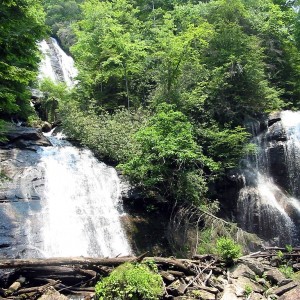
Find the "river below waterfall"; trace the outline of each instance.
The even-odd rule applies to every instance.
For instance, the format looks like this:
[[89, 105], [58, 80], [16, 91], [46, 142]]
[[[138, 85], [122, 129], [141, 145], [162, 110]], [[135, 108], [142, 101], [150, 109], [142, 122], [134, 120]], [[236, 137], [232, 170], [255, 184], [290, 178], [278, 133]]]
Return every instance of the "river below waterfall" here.
[[71, 256], [111, 257], [121, 254], [126, 255], [132, 253], [121, 225], [120, 218], [123, 213], [120, 194], [120, 183], [116, 170], [98, 161], [89, 150], [75, 147], [68, 142], [54, 137], [49, 137], [53, 146], [47, 147], [38, 147], [37, 151], [13, 149], [2, 151], [2, 168], [11, 179], [3, 182], [1, 186], [2, 196], [0, 230], [0, 256], [19, 257], [48, 257]]

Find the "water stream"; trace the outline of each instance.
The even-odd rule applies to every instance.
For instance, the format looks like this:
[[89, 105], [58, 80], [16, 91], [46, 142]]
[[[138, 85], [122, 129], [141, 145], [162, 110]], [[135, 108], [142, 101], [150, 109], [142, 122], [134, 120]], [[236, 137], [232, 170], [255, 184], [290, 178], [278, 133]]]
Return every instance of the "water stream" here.
[[238, 206], [238, 223], [245, 230], [256, 233], [269, 243], [278, 245], [293, 244], [299, 243], [299, 233], [300, 201], [299, 202], [300, 193], [300, 112], [283, 111], [280, 115], [280, 120], [272, 125], [265, 131], [259, 132], [257, 126], [253, 126], [253, 132], [254, 136], [253, 141], [257, 145], [257, 150], [256, 154], [248, 158], [245, 163], [246, 167], [243, 171], [243, 186], [239, 193]]

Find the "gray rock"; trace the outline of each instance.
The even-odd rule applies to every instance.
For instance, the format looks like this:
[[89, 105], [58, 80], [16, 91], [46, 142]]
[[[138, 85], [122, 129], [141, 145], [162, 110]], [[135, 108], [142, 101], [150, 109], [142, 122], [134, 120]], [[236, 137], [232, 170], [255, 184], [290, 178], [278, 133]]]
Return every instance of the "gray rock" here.
[[272, 269], [266, 272], [265, 273], [266, 278], [272, 282], [273, 284], [277, 284], [286, 279], [284, 275], [277, 269], [273, 268], [275, 269]]
[[267, 300], [267, 298], [262, 295], [258, 293], [252, 293], [249, 299], [250, 300]]
[[300, 298], [300, 287], [297, 287], [287, 292], [278, 298], [278, 300], [296, 300]]
[[256, 259], [256, 260], [248, 258], [242, 260], [242, 263], [246, 265], [256, 274], [261, 277], [263, 274], [265, 270], [265, 268], [263, 264]]
[[190, 293], [198, 298], [195, 299], [211, 300], [216, 300], [216, 295], [207, 291], [203, 290], [202, 290], [198, 289], [200, 290], [195, 290]]
[[51, 144], [49, 140], [43, 135], [41, 130], [42, 129], [25, 127], [11, 126], [8, 130], [8, 131], [5, 135], [7, 139], [7, 141], [3, 142], [0, 143], [0, 146], [12, 148], [15, 147], [23, 149], [32, 146], [51, 146]]
[[52, 287], [49, 287], [47, 291], [37, 300], [68, 300], [68, 297], [65, 296], [61, 294]]
[[274, 294], [281, 296], [282, 295], [290, 290], [291, 290], [297, 286], [298, 284], [294, 282], [291, 282], [278, 288], [274, 290]]
[[237, 279], [233, 279], [232, 282], [235, 286], [236, 288], [236, 292], [237, 296], [242, 296], [246, 293], [245, 292], [246, 287], [250, 288], [253, 292], [259, 293], [263, 293], [264, 289], [259, 283], [253, 281], [246, 277], [241, 276]]
[[245, 277], [254, 279], [256, 274], [246, 265], [244, 264], [237, 264], [239, 265], [235, 266], [231, 272], [231, 277], [234, 278], [240, 278], [238, 277], [243, 276]]
[[225, 286], [223, 294], [220, 300], [238, 300], [238, 298], [236, 294], [236, 289], [234, 285], [233, 284], [229, 284]]

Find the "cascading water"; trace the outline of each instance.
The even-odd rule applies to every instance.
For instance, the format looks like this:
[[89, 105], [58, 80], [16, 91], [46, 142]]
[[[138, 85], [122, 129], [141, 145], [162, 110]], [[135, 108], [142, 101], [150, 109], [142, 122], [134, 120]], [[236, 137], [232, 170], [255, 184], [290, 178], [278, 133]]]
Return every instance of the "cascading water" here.
[[298, 243], [300, 208], [299, 196], [300, 186], [300, 112], [285, 111], [269, 126], [267, 131], [260, 132], [255, 125], [252, 130], [254, 135], [253, 141], [257, 146], [257, 150], [256, 155], [249, 157], [246, 161], [246, 167], [243, 172], [243, 186], [239, 193], [238, 206], [238, 220], [239, 226], [248, 231], [256, 233], [270, 243], [285, 245]]
[[119, 179], [115, 170], [98, 161], [89, 150], [76, 148], [66, 141], [50, 138], [54, 147], [43, 147], [38, 150], [40, 161], [36, 167], [44, 173], [44, 187], [40, 202], [40, 209], [38, 215], [39, 223], [38, 228], [29, 225], [27, 234], [28, 238], [28, 248], [38, 249], [41, 256], [48, 257], [71, 256], [113, 257], [119, 254], [128, 255], [131, 251], [120, 222], [122, 211], [120, 203], [120, 188]]
[[72, 87], [75, 83], [74, 79], [77, 75], [77, 70], [74, 66], [74, 61], [72, 57], [67, 55], [60, 47], [57, 42], [54, 38], [50, 38], [39, 43], [39, 47], [42, 54], [43, 54], [43, 58], [39, 70], [39, 80], [46, 78], [50, 79], [54, 82], [64, 82], [68, 87]]
[[[34, 165], [27, 169], [22, 176], [26, 179], [34, 167], [34, 172], [40, 174], [43, 179], [38, 190], [34, 192], [37, 196], [38, 202], [30, 202], [24, 215], [25, 233], [27, 241], [21, 256], [49, 257], [72, 256], [112, 257], [118, 255], [129, 255], [131, 250], [121, 225], [120, 219], [122, 212], [119, 179], [115, 170], [98, 161], [89, 150], [76, 148], [66, 141], [49, 135], [53, 147], [39, 147], [37, 151], [38, 157]], [[48, 77], [55, 82], [64, 82], [71, 88], [74, 84], [74, 78], [77, 73], [72, 58], [66, 55], [54, 39], [40, 42], [40, 49], [44, 55], [40, 67], [40, 79]], [[24, 193], [28, 199], [32, 199], [32, 187], [27, 187]]]

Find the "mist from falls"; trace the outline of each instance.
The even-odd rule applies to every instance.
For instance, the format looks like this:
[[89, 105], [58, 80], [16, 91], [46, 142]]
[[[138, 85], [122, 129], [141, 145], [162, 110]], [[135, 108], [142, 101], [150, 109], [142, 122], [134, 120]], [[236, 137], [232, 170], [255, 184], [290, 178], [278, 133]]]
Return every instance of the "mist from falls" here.
[[300, 112], [285, 111], [280, 113], [280, 118], [266, 130], [261, 132], [259, 129], [259, 124], [252, 123], [253, 141], [257, 147], [257, 153], [244, 161], [245, 167], [242, 174], [243, 186], [240, 191], [237, 208], [238, 214], [238, 223], [243, 229], [257, 234], [270, 244], [282, 245], [299, 243], [299, 233], [300, 201], [298, 200], [300, 196]]

